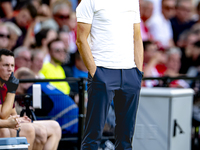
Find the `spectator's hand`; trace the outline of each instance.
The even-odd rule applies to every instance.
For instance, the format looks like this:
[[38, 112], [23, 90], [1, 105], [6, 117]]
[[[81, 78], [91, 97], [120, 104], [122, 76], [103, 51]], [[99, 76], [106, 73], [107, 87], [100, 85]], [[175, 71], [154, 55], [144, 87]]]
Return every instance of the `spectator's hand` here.
[[29, 117], [25, 116], [24, 117], [20, 117], [19, 119], [21, 122], [22, 123], [30, 123], [31, 121], [31, 119]]
[[7, 87], [7, 92], [10, 93], [15, 93], [19, 84], [19, 80], [16, 78], [14, 76], [13, 71], [8, 81], [5, 81], [5, 83]]
[[13, 115], [15, 116], [11, 116], [7, 119], [8, 123], [7, 126], [8, 124], [8, 128], [12, 128], [17, 129], [20, 127], [20, 123], [21, 123], [19, 119], [19, 115]]

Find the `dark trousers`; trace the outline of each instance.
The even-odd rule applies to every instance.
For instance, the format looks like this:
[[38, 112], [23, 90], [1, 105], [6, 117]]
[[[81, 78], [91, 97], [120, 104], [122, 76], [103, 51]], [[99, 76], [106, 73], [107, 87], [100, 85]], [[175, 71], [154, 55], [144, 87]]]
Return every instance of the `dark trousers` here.
[[139, 99], [139, 95], [141, 86], [142, 74], [137, 68], [127, 69], [109, 69], [101, 67], [97, 67], [96, 73], [93, 78], [89, 74], [88, 77], [89, 78], [88, 85], [88, 102], [86, 119], [85, 128], [85, 132], [83, 137], [81, 149], [84, 150], [97, 150], [100, 143], [101, 138], [109, 107], [113, 99], [114, 100], [115, 116], [116, 114], [115, 139], [116, 139], [115, 148], [117, 150], [132, 150], [132, 137], [133, 137], [137, 111]]

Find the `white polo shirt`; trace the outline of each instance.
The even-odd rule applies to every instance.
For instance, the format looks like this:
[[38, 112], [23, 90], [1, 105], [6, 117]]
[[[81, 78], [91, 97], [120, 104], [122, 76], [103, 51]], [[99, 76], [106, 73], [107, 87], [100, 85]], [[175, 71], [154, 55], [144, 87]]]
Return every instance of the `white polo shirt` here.
[[91, 39], [90, 46], [93, 57], [96, 65], [112, 69], [128, 69], [132, 68], [136, 66], [134, 60], [134, 48], [133, 33], [134, 35], [133, 24], [136, 23], [140, 23], [139, 0], [82, 0], [76, 10], [77, 22], [84, 22], [82, 23], [92, 24], [91, 29], [90, 35]]

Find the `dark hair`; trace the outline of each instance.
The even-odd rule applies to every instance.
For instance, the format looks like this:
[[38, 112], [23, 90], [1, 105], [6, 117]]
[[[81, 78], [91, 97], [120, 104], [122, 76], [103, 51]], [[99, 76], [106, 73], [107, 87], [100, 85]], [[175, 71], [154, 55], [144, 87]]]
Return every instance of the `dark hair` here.
[[197, 7], [197, 11], [200, 11], [200, 2], [198, 2]]
[[14, 53], [12, 51], [5, 49], [0, 49], [0, 62], [1, 60], [1, 56], [3, 55], [7, 56], [11, 56], [14, 57]]
[[143, 41], [143, 47], [145, 52], [147, 48], [147, 47], [152, 44], [156, 44], [154, 42], [150, 41]]
[[75, 53], [75, 58], [76, 60], [80, 60], [81, 58], [79, 51], [77, 50]]
[[22, 9], [27, 9], [28, 10], [30, 14], [33, 19], [37, 16], [37, 11], [35, 7], [32, 3], [29, 3], [25, 5]]
[[42, 47], [42, 40], [46, 38], [48, 33], [50, 30], [51, 29], [43, 29], [39, 31], [35, 36], [36, 46], [40, 47], [41, 45]]
[[51, 41], [48, 43], [48, 48], [50, 52], [51, 50], [51, 45], [55, 42], [62, 41], [62, 40], [58, 38], [56, 39], [55, 39]]
[[192, 2], [189, 0], [177, 0], [176, 3], [176, 8], [179, 8], [180, 7], [182, 2]]
[[198, 41], [194, 43], [194, 47], [200, 48], [200, 41]]

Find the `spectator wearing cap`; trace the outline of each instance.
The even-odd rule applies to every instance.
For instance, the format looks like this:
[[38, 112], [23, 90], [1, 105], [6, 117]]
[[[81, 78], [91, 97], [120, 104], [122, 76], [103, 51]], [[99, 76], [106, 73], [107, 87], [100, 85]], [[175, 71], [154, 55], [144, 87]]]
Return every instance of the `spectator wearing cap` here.
[[37, 11], [33, 4], [30, 3], [30, 4], [25, 5], [19, 12], [16, 16], [10, 19], [6, 19], [6, 18], [0, 20], [4, 22], [6, 22], [8, 21], [12, 22], [18, 26], [21, 30], [22, 31], [22, 35], [19, 37], [15, 46], [13, 49], [14, 49], [19, 46], [23, 45], [27, 33], [27, 29], [30, 24], [34, 22], [34, 20], [37, 15]]

